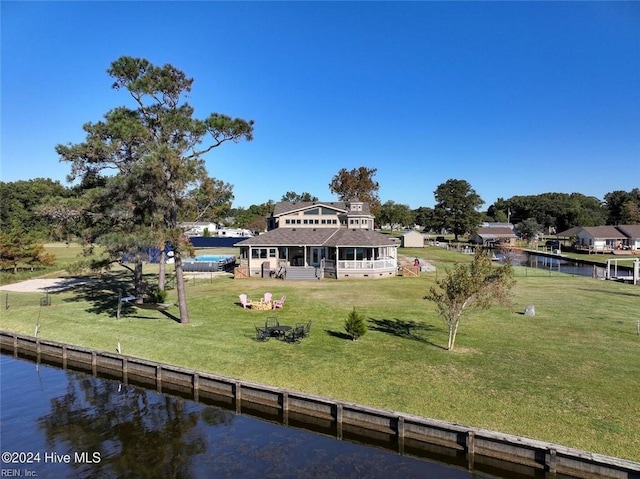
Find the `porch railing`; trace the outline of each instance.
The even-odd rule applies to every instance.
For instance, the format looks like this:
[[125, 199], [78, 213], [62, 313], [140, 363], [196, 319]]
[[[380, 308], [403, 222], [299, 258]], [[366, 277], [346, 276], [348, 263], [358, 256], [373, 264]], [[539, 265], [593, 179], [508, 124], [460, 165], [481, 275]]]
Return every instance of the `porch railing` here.
[[[384, 270], [395, 269], [397, 266], [397, 260], [394, 258], [386, 258], [388, 259], [368, 260], [337, 260], [337, 268], [340, 270], [346, 269], [353, 270]], [[327, 263], [324, 267], [330, 267]]]

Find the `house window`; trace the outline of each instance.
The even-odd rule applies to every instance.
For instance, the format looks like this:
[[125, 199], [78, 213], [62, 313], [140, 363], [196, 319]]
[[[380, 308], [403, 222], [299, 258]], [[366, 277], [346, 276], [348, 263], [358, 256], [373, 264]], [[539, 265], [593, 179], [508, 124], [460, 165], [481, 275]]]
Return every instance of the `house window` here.
[[317, 219], [313, 220], [314, 222], [314, 224], [319, 224], [319, 220]]
[[306, 211], [305, 210], [303, 214], [306, 215], [318, 215], [319, 213], [319, 209], [317, 208], [313, 208], [315, 209], [311, 209]]
[[276, 248], [270, 248], [269, 251], [269, 257], [271, 258], [275, 258], [277, 257]]
[[326, 224], [327, 222], [327, 220], [323, 219], [321, 220], [321, 224]]
[[265, 248], [255, 248], [257, 249], [252, 249], [252, 259], [266, 259], [267, 257], [267, 249]]
[[337, 220], [336, 219], [332, 219], [334, 220], [331, 220], [332, 224], [337, 224]]
[[303, 222], [303, 224], [308, 224], [308, 221], [310, 220], [304, 219]]
[[296, 222], [296, 224], [301, 224], [301, 220], [299, 219], [295, 220]]
[[290, 219], [286, 219], [285, 222], [285, 224], [290, 224], [291, 222], [291, 220]]

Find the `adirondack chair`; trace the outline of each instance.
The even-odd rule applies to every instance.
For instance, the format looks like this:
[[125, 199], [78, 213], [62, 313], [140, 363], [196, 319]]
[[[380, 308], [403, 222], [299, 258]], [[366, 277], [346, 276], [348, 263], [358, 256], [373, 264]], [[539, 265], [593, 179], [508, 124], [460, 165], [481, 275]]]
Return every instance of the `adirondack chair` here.
[[240, 294], [239, 297], [241, 303], [244, 309], [245, 309], [252, 306], [252, 302], [248, 299], [246, 294]]
[[282, 296], [282, 298], [273, 302], [273, 309], [283, 309], [284, 304], [286, 299], [286, 296]]
[[271, 302], [272, 298], [272, 293], [268, 292], [266, 292], [265, 294], [264, 292], [263, 302], [266, 303]]

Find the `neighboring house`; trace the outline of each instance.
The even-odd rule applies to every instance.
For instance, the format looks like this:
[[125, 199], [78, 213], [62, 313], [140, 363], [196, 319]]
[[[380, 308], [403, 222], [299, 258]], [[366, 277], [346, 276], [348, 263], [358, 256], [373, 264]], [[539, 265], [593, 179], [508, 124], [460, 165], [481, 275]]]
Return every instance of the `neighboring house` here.
[[417, 231], [413, 230], [407, 232], [402, 235], [401, 242], [401, 247], [413, 247], [424, 248], [424, 238], [423, 234]]
[[573, 246], [578, 250], [586, 250], [590, 252], [610, 252], [627, 248], [629, 239], [617, 226], [595, 226], [593, 227], [582, 227], [576, 234], [578, 243]]
[[207, 222], [185, 222], [180, 224], [183, 229], [186, 236], [202, 236], [207, 229], [212, 236], [217, 229], [217, 225], [215, 223]]
[[217, 233], [219, 237], [230, 237], [234, 238], [243, 237], [252, 237], [253, 233], [248, 229], [232, 228], [220, 228]]
[[374, 278], [395, 276], [397, 271], [397, 244], [386, 235], [373, 231], [374, 219], [366, 203], [355, 200], [348, 202], [285, 202], [277, 203], [267, 223], [269, 231], [236, 244], [240, 249], [240, 267], [247, 269], [249, 276], [264, 276], [286, 273], [286, 278], [332, 278], [365, 277]]
[[618, 225], [616, 228], [626, 236], [627, 238], [626, 246], [631, 250], [635, 252], [640, 252], [640, 225]]
[[512, 228], [507, 226], [485, 226], [483, 227], [479, 227], [476, 232], [472, 235], [471, 240], [472, 243], [484, 245], [493, 245], [502, 243], [515, 244], [516, 236]]
[[214, 236], [234, 238], [243, 237], [250, 237], [254, 235], [250, 230], [237, 228], [218, 228], [217, 224], [209, 222], [186, 222], [179, 225], [183, 228], [185, 235], [190, 237], [197, 236], [203, 236], [206, 230], [210, 236]]

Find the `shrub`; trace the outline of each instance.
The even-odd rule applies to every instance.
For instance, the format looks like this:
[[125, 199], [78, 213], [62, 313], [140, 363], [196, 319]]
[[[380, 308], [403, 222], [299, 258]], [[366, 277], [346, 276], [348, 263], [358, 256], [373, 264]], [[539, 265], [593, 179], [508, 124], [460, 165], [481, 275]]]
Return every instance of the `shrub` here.
[[168, 293], [166, 290], [160, 290], [155, 287], [149, 290], [147, 294], [146, 302], [153, 303], [165, 303]]
[[363, 316], [356, 311], [355, 306], [350, 313], [345, 321], [345, 329], [349, 336], [351, 336], [353, 341], [357, 341], [358, 338], [362, 336], [366, 333], [367, 329]]

